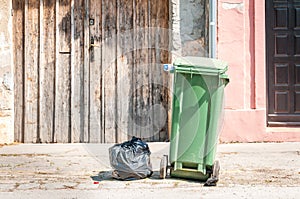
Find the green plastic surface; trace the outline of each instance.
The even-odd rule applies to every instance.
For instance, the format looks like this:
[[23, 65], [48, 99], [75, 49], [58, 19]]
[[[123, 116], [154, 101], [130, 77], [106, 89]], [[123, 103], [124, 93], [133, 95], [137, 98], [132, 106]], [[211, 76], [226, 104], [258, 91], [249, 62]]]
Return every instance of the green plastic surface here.
[[201, 74], [206, 73], [217, 74], [221, 74], [227, 71], [229, 65], [225, 62], [217, 59], [208, 58], [204, 57], [195, 57], [189, 56], [187, 57], [183, 57], [176, 59], [173, 65], [178, 72], [187, 72], [192, 71], [192, 72]]
[[[209, 62], [207, 58], [197, 58], [193, 57], [189, 62], [190, 57], [184, 57], [174, 62], [175, 70], [174, 76], [172, 120], [170, 147], [170, 162], [173, 169], [170, 176], [176, 177], [189, 178], [201, 180], [206, 180], [209, 176], [208, 170], [212, 167], [215, 157], [223, 103], [224, 88], [230, 80], [225, 73], [228, 65], [224, 62], [216, 60]], [[200, 70], [191, 73], [184, 70], [178, 70], [178, 66], [183, 69], [190, 68], [196, 68]], [[218, 63], [218, 67], [211, 67], [210, 63]], [[211, 68], [213, 72], [206, 73], [208, 68]], [[200, 62], [205, 60], [203, 68]], [[191, 66], [187, 65], [191, 62]]]

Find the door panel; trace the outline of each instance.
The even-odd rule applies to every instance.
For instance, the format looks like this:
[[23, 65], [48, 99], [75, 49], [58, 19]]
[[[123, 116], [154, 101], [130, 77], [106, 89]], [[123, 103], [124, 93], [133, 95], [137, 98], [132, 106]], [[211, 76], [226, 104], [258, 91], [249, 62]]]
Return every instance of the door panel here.
[[[70, 99], [71, 93], [71, 62], [72, 42], [71, 38], [72, 34], [71, 27], [71, 0], [59, 0], [55, 5], [56, 11], [55, 21], [56, 25], [55, 30], [55, 46], [54, 50], [56, 58], [55, 63], [55, 78], [52, 83], [55, 87], [53, 94], [55, 99], [54, 106], [54, 114], [51, 115], [55, 118], [54, 119], [53, 142], [64, 143], [70, 142], [71, 132], [70, 126], [71, 112], [71, 103]], [[49, 3], [47, 7], [43, 7], [46, 11], [51, 4]], [[25, 130], [24, 133], [25, 135], [29, 132]], [[48, 66], [40, 65], [40, 68]], [[40, 140], [40, 142], [44, 142], [44, 140]], [[26, 64], [24, 67], [28, 67]], [[38, 129], [39, 131], [42, 129]]]
[[13, 0], [14, 19], [14, 42], [15, 86], [15, 113], [15, 123], [16, 141], [31, 143], [72, 142], [112, 143], [125, 141], [132, 136], [138, 136], [147, 141], [164, 141], [168, 139], [168, 126], [170, 106], [169, 79], [168, 74], [162, 72], [161, 63], [169, 63], [169, 1], [150, 0], [58, 0], [54, 1], [40, 0]]
[[24, 137], [24, 142], [34, 142], [38, 140], [38, 106], [39, 85], [38, 85], [39, 53], [39, 40], [38, 40], [40, 32], [39, 27], [39, 3], [35, 0], [27, 0], [25, 6], [25, 35], [24, 42], [25, 47], [24, 51], [25, 63], [23, 63], [27, 66], [24, 70], [24, 94], [26, 99], [24, 102], [24, 113], [26, 117], [24, 119], [24, 128], [28, 133]]
[[87, 124], [88, 118], [87, 112], [89, 107], [88, 104], [88, 95], [86, 89], [88, 86], [86, 80], [89, 68], [87, 63], [84, 62], [85, 58], [84, 54], [87, 50], [85, 44], [84, 35], [89, 33], [85, 29], [86, 18], [84, 13], [85, 13], [85, 0], [77, 0], [73, 2], [73, 7], [70, 7], [69, 4], [65, 4], [70, 8], [70, 16], [68, 16], [71, 22], [71, 30], [70, 37], [71, 47], [70, 51], [72, 56], [71, 55], [70, 80], [71, 80], [70, 87], [71, 91], [70, 96], [70, 106], [70, 131], [69, 136], [70, 142], [88, 142], [89, 137], [88, 134]]
[[24, 22], [25, 0], [14, 0], [12, 6], [14, 12], [13, 21], [13, 34], [14, 32], [13, 41], [13, 49], [14, 55], [13, 59], [14, 65], [14, 116], [15, 114], [14, 123], [14, 136], [16, 141], [20, 142], [24, 142], [24, 136], [23, 132], [24, 128], [23, 125], [24, 111], [23, 106], [24, 108], [24, 77], [24, 48]]
[[102, 86], [103, 80], [102, 75], [101, 59], [102, 61], [102, 49], [100, 48], [102, 35], [102, 1], [96, 0], [91, 0], [89, 5], [94, 5], [89, 8], [90, 18], [95, 25], [89, 25], [89, 29], [90, 37], [93, 41], [95, 47], [89, 47], [90, 78], [89, 80], [90, 88], [89, 86], [90, 107], [89, 124], [90, 138], [90, 142], [96, 143], [100, 142], [104, 142], [104, 137], [102, 128], [103, 124], [102, 117], [103, 119], [102, 110]]
[[300, 125], [299, 100], [300, 85], [298, 79], [298, 65], [300, 64], [299, 47], [300, 49], [299, 37], [300, 31], [299, 26], [300, 16], [299, 11], [300, 5], [300, 1], [294, 0], [273, 0], [271, 1], [266, 1], [266, 28], [267, 36], [266, 40], [267, 44], [267, 57], [268, 101], [268, 125]]

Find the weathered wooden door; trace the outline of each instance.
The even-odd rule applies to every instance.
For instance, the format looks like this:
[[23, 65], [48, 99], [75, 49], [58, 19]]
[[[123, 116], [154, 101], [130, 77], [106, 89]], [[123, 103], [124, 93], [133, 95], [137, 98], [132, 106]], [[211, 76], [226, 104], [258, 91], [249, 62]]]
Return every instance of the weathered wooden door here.
[[13, 15], [15, 82], [15, 140], [22, 142], [84, 142], [109, 143], [125, 141], [132, 136], [137, 136], [149, 141], [165, 141], [168, 137], [169, 103], [169, 78], [161, 69], [161, 63], [169, 63], [169, 2], [156, 0], [53, 0], [13, 0]]
[[268, 110], [268, 124], [272, 126], [277, 125], [300, 125], [300, 0], [266, 0], [266, 26], [267, 62]]

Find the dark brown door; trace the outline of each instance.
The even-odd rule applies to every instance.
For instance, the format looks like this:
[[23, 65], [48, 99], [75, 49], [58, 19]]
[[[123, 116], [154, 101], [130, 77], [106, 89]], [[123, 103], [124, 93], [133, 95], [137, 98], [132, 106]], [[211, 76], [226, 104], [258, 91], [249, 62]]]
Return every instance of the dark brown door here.
[[267, 63], [268, 115], [268, 126], [279, 126], [300, 125], [300, 0], [266, 0], [266, 41]]

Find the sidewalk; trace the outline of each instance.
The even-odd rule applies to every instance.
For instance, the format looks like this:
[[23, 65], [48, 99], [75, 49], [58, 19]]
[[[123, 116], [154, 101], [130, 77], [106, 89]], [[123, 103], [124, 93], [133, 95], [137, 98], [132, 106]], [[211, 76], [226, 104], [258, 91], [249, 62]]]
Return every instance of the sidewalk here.
[[[0, 198], [298, 198], [300, 194], [300, 143], [263, 143], [241, 144], [222, 144], [218, 145], [217, 159], [221, 162], [220, 179], [217, 187], [203, 187], [203, 183], [192, 181], [168, 178], [164, 180], [159, 179], [159, 167], [160, 159], [164, 154], [168, 154], [168, 143], [149, 143], [154, 174], [150, 179], [134, 181], [119, 181], [111, 179], [110, 173], [111, 169], [109, 163], [108, 148], [113, 145], [105, 144], [44, 144], [40, 145], [26, 144], [4, 146], [0, 148]], [[100, 184], [94, 184], [95, 179]]]

